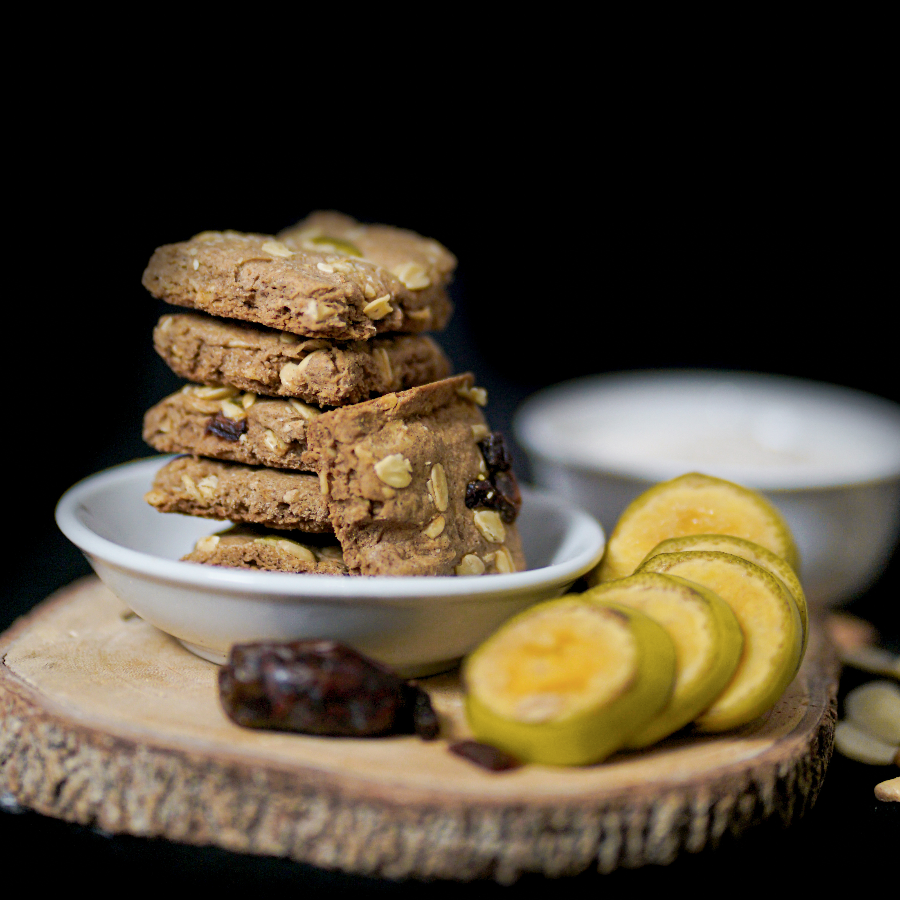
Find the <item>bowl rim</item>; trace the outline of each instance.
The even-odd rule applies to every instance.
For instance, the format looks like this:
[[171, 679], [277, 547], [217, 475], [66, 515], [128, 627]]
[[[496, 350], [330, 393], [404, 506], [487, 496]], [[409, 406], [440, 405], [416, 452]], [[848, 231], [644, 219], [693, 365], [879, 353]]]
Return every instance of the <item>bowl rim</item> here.
[[[531, 457], [584, 473], [603, 474], [653, 483], [673, 477], [686, 469], [676, 472], [670, 461], [660, 457], [659, 461], [637, 463], [608, 460], [593, 463], [580, 454], [563, 446], [549, 447], [547, 433], [539, 426], [548, 406], [592, 390], [604, 394], [644, 383], [649, 386], [660, 382], [709, 383], [724, 380], [751, 385], [779, 387], [828, 399], [852, 401], [855, 409], [880, 418], [900, 432], [900, 405], [886, 398], [854, 388], [822, 381], [772, 373], [726, 369], [668, 368], [625, 370], [584, 376], [549, 385], [525, 399], [513, 414], [513, 431], [517, 440]], [[756, 477], [745, 477], [746, 483], [761, 490], [783, 493], [829, 490], [878, 484], [900, 479], [900, 452], [896, 464], [877, 468], [870, 476], [805, 474], [791, 470], [790, 478], [774, 476], [770, 468], [766, 479], [762, 467], [735, 464], [727, 467], [735, 474], [719, 476], [738, 481], [742, 473], [758, 473]]]
[[[468, 601], [493, 595], [573, 582], [597, 564], [605, 548], [606, 535], [600, 522], [585, 510], [544, 490], [525, 484], [521, 488], [524, 502], [552, 507], [567, 518], [566, 534], [578, 533], [582, 549], [558, 563], [509, 574], [496, 573], [484, 578], [451, 576], [363, 576], [341, 577], [325, 574], [305, 574], [299, 581], [296, 574], [205, 566], [168, 558], [122, 546], [98, 534], [82, 521], [77, 513], [96, 491], [136, 478], [136, 472], [146, 470], [149, 475], [178, 454], [136, 459], [117, 464], [82, 478], [67, 489], [57, 502], [54, 513], [55, 521], [61, 532], [92, 561], [94, 557], [113, 567], [162, 583], [177, 584], [183, 587], [270, 600], [277, 598], [290, 599], [313, 596], [349, 602], [389, 600], [426, 601], [432, 599]], [[217, 520], [207, 519], [213, 527]]]

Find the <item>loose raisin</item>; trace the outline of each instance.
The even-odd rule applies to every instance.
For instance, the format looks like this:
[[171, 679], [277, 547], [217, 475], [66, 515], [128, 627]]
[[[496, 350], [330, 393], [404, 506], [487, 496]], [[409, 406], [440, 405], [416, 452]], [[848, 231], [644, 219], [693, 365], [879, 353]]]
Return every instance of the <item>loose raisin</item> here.
[[522, 763], [509, 753], [493, 746], [473, 740], [463, 740], [450, 745], [449, 750], [457, 755], [470, 761], [483, 768], [493, 771], [505, 771], [519, 767]]
[[225, 416], [222, 412], [219, 412], [208, 421], [205, 429], [206, 433], [213, 434], [228, 441], [235, 442], [247, 431], [248, 427], [246, 419], [236, 420]]
[[410, 701], [412, 725], [412, 731], [424, 740], [432, 740], [438, 737], [440, 728], [438, 718], [427, 692], [414, 683], [409, 683], [407, 688]]
[[[349, 736], [360, 737], [390, 734], [428, 732], [427, 716], [430, 705], [427, 694], [386, 667], [343, 644], [325, 639], [280, 643], [257, 643], [234, 645], [227, 661], [219, 670], [219, 694], [224, 711], [235, 723], [246, 727], [288, 731], [325, 736]], [[426, 694], [424, 703], [418, 693]]]

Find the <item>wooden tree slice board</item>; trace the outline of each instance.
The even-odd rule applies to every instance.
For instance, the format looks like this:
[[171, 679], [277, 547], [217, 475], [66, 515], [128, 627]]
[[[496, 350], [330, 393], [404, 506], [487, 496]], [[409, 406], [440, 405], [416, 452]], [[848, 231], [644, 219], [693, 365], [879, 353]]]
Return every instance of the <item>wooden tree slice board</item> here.
[[676, 737], [645, 751], [617, 755], [601, 765], [569, 769], [529, 765], [503, 773], [490, 773], [448, 751], [449, 742], [468, 736], [455, 672], [423, 680], [442, 722], [442, 736], [434, 742], [410, 736], [369, 739], [333, 739], [242, 729], [227, 720], [218, 703], [215, 666], [137, 618], [92, 575], [55, 594], [0, 637], [0, 792], [8, 792], [18, 804], [43, 814], [120, 833], [282, 857], [357, 874], [395, 878], [494, 879], [506, 883], [529, 871], [554, 876], [670, 862], [678, 855], [715, 845], [725, 832], [738, 833], [774, 816], [789, 824], [813, 805], [832, 753], [839, 666], [821, 623], [815, 621], [804, 667], [774, 710], [752, 726], [722, 736]]

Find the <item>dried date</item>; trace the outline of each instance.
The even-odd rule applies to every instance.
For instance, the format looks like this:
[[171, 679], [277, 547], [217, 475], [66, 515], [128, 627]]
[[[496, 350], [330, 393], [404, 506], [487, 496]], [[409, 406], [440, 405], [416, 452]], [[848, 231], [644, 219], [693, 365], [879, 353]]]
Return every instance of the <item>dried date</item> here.
[[223, 413], [219, 412], [208, 421], [205, 429], [206, 433], [217, 436], [231, 442], [237, 442], [243, 434], [247, 432], [248, 427], [246, 419], [237, 420], [226, 417]]
[[227, 661], [219, 670], [219, 694], [224, 711], [235, 723], [246, 727], [288, 731], [314, 735], [364, 737], [391, 734], [417, 734], [425, 739], [437, 737], [438, 721], [426, 692], [413, 682], [405, 680], [388, 668], [343, 644], [327, 640], [308, 640], [282, 643], [257, 643], [234, 645]]

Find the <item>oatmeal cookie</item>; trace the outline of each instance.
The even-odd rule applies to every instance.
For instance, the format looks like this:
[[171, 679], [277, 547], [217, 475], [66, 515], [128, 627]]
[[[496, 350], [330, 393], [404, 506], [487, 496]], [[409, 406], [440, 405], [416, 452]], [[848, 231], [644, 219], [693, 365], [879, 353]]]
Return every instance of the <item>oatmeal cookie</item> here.
[[279, 532], [240, 524], [199, 540], [191, 552], [181, 558], [185, 561], [209, 565], [282, 572], [314, 574], [347, 575], [348, 571], [343, 561], [341, 549], [333, 538], [317, 540], [315, 535], [308, 535], [295, 532]]
[[228, 386], [220, 387], [189, 384], [157, 403], [146, 412], [143, 423], [143, 439], [153, 448], [164, 453], [188, 454], [253, 465], [269, 466], [275, 468], [308, 471], [300, 460], [306, 445], [307, 424], [323, 412], [319, 409], [299, 400], [263, 397]]
[[365, 341], [337, 342], [320, 338], [313, 339], [196, 312], [162, 315], [153, 332], [154, 347], [172, 371], [191, 382], [209, 385], [230, 385], [242, 391], [271, 396], [294, 397], [318, 406], [340, 406], [360, 402], [373, 396], [405, 389], [448, 377], [451, 372], [450, 362], [438, 344], [428, 335], [384, 335]]
[[[318, 473], [327, 496], [329, 514], [351, 573], [405, 575], [462, 575], [518, 571], [525, 567], [521, 542], [515, 523], [517, 489], [510, 492], [513, 509], [503, 511], [491, 505], [487, 490], [481, 499], [472, 497], [473, 485], [491, 481], [492, 473], [482, 448], [491, 435], [480, 408], [487, 401], [482, 390], [474, 386], [471, 373], [324, 413], [309, 422], [304, 463]], [[508, 466], [503, 471], [513, 486], [514, 477]]]
[[143, 274], [142, 283], [152, 295], [174, 305], [200, 310], [221, 317], [243, 320], [308, 337], [341, 340], [364, 340], [385, 332], [416, 333], [443, 329], [452, 313], [452, 305], [445, 285], [432, 280], [422, 265], [412, 260], [389, 268], [355, 253], [352, 247], [332, 242], [317, 250], [294, 248], [270, 235], [225, 231], [201, 233], [191, 239], [156, 248]]
[[334, 211], [317, 211], [296, 224], [279, 232], [277, 238], [291, 248], [310, 251], [332, 250], [338, 253], [346, 253], [367, 259], [397, 274], [412, 286], [421, 285], [420, 290], [430, 284], [444, 287], [450, 282], [457, 266], [456, 257], [437, 241], [424, 237], [409, 230], [381, 224], [364, 224], [347, 215]]
[[316, 475], [179, 455], [160, 469], [144, 499], [160, 512], [169, 512], [233, 522], [258, 524], [275, 529], [296, 529], [304, 532], [333, 533], [326, 504]]

